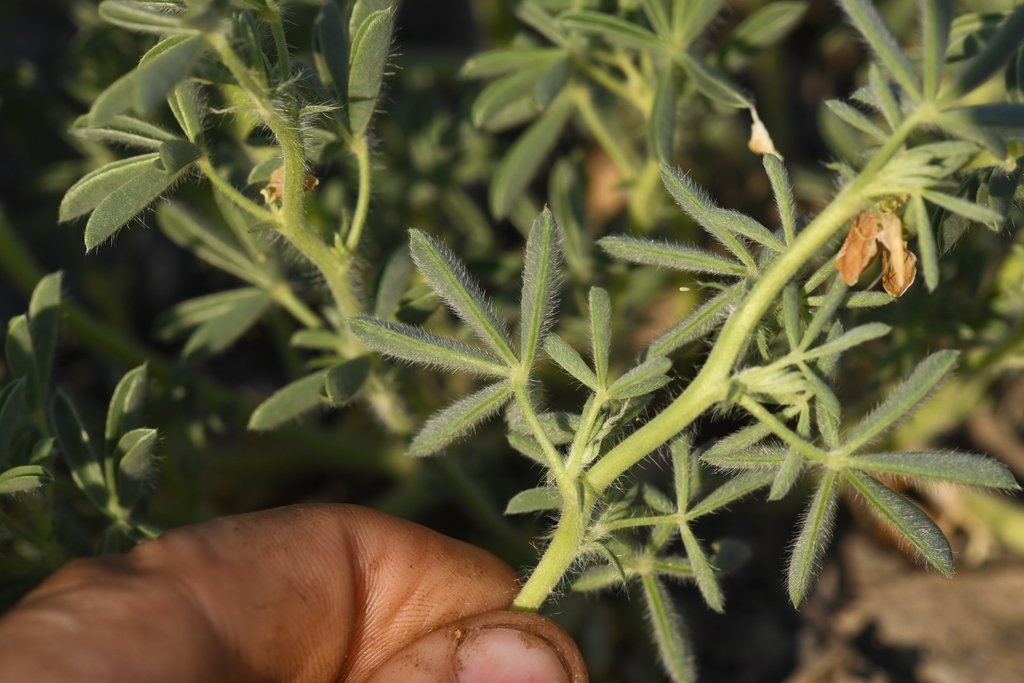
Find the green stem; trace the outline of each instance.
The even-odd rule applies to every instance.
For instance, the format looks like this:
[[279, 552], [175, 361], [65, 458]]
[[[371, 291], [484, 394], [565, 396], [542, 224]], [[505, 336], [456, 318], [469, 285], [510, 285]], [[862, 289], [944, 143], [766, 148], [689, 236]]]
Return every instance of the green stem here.
[[290, 120], [277, 109], [269, 97], [252, 78], [245, 65], [235, 53], [222, 33], [211, 33], [207, 38], [223, 62], [250, 100], [255, 110], [277, 139], [282, 151], [284, 172], [282, 208], [278, 216], [278, 227], [282, 235], [320, 271], [338, 307], [346, 317], [352, 317], [361, 311], [349, 284], [349, 259], [343, 257], [329, 246], [313, 231], [306, 226], [304, 213], [305, 197], [305, 177], [304, 156], [297, 123]]
[[513, 602], [513, 609], [537, 611], [554, 589], [576, 557], [583, 544], [583, 540], [586, 529], [585, 522], [589, 517], [589, 511], [593, 505], [592, 501], [583, 506], [565, 501], [557, 527], [541, 559]]
[[268, 210], [260, 206], [242, 193], [218, 173], [209, 157], [203, 155], [198, 162], [201, 170], [214, 186], [226, 196], [237, 206], [261, 222], [268, 223], [273, 223], [275, 219], [274, 215]]
[[358, 171], [358, 195], [351, 225], [345, 240], [345, 248], [349, 254], [354, 254], [358, 247], [368, 214], [371, 186], [371, 170], [369, 148], [365, 137], [359, 137], [351, 142], [351, 150], [357, 159]]
[[568, 475], [568, 471], [560, 455], [546, 434], [530, 401], [527, 392], [525, 382], [517, 382], [514, 391], [516, 401], [535, 438], [541, 447], [548, 462], [548, 466], [553, 476], [564, 501], [568, 504], [570, 495], [574, 500], [577, 496], [574, 482]]
[[324, 326], [322, 319], [315, 313], [300, 299], [296, 295], [289, 285], [285, 282], [279, 282], [270, 292], [273, 299], [293, 316], [297, 320], [308, 329], [318, 329]]
[[274, 40], [279, 63], [279, 71], [282, 82], [286, 82], [291, 76], [290, 55], [281, 19], [281, 14], [279, 8], [274, 7], [270, 21], [271, 28]]

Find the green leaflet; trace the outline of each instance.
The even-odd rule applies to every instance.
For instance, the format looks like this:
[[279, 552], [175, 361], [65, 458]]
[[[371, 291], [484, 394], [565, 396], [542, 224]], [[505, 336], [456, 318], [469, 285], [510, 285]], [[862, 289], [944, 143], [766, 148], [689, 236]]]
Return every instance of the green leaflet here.
[[839, 0], [839, 3], [855, 26], [871, 47], [880, 61], [908, 95], [915, 101], [920, 100], [922, 95], [921, 86], [911, 62], [881, 18], [873, 4], [868, 0]]
[[580, 281], [590, 281], [593, 267], [591, 252], [592, 248], [592, 240], [586, 229], [587, 222], [582, 185], [577, 165], [567, 159], [559, 159], [555, 164], [550, 175], [548, 191], [550, 206], [560, 227], [565, 261], [571, 273]]
[[126, 0], [105, 0], [98, 5], [98, 13], [101, 19], [111, 24], [136, 32], [163, 36], [171, 34], [194, 34], [196, 30], [188, 26], [178, 14], [165, 11], [169, 8], [166, 2], [161, 9], [153, 7], [147, 7], [145, 3], [133, 2]]
[[53, 477], [46, 468], [36, 465], [24, 465], [14, 467], [0, 473], [0, 496], [32, 491], [50, 482]]
[[168, 95], [168, 104], [179, 126], [190, 142], [198, 144], [203, 128], [201, 105], [201, 97], [198, 86], [193, 80], [186, 80], [177, 84]]
[[511, 398], [513, 394], [509, 381], [500, 381], [465, 397], [431, 417], [413, 440], [409, 448], [410, 455], [425, 456], [436, 453], [463, 436], [500, 410]]
[[183, 357], [189, 359], [202, 359], [221, 352], [230, 346], [249, 330], [263, 315], [273, 302], [267, 293], [251, 286], [208, 295], [178, 304], [167, 313], [160, 326], [160, 333], [165, 336], [174, 336], [190, 328], [195, 328], [182, 351]]
[[933, 100], [937, 95], [942, 79], [942, 74], [945, 64], [953, 12], [953, 0], [925, 0], [920, 3], [921, 11], [923, 94], [924, 100]]
[[678, 45], [691, 45], [705, 30], [718, 14], [724, 4], [723, 0], [673, 0], [672, 24], [674, 36]]
[[821, 558], [828, 544], [834, 527], [838, 495], [838, 474], [832, 470], [827, 470], [819, 484], [800, 525], [800, 530], [791, 550], [787, 576], [787, 583], [790, 600], [794, 606], [798, 606], [805, 596], [812, 579], [820, 565]]
[[108, 87], [94, 102], [89, 114], [89, 123], [94, 127], [103, 126], [115, 116], [131, 109], [141, 112], [148, 112], [164, 102], [168, 93], [182, 80], [190, 74], [204, 51], [204, 44], [202, 36], [172, 36], [161, 41], [142, 57], [138, 67], [124, 75]]
[[248, 425], [249, 429], [259, 431], [270, 430], [299, 417], [322, 405], [321, 395], [327, 370], [322, 370], [310, 374], [289, 384], [275, 392], [258, 406], [251, 415]]
[[519, 362], [511, 347], [511, 341], [479, 286], [468, 274], [463, 264], [448, 249], [420, 231], [410, 230], [410, 250], [416, 266], [434, 290], [460, 318], [475, 332], [479, 339], [485, 343], [510, 366], [515, 367]]
[[[378, 97], [382, 84], [391, 44], [395, 13], [391, 8], [377, 11], [367, 16], [353, 33], [348, 88], [348, 109], [349, 129], [355, 137], [364, 135], [376, 108]], [[353, 21], [358, 13], [353, 12]]]
[[24, 379], [26, 399], [32, 409], [40, 409], [44, 392], [44, 388], [41, 384], [33, 341], [27, 316], [21, 315], [11, 318], [8, 322], [5, 343], [5, 356], [8, 369], [12, 376], [17, 379]]
[[743, 472], [732, 477], [689, 509], [686, 514], [686, 519], [691, 521], [717, 510], [771, 483], [773, 476], [772, 472], [754, 471]]
[[825, 103], [831, 113], [845, 123], [869, 136], [876, 142], [882, 142], [888, 138], [888, 134], [881, 127], [860, 111], [840, 100], [827, 100]]
[[1020, 37], [1024, 32], [1024, 6], [1019, 6], [1004, 21], [979, 54], [966, 64], [949, 85], [939, 93], [939, 104], [944, 105], [949, 104], [980, 87], [1006, 63], [1020, 46]]
[[151, 165], [159, 159], [159, 153], [149, 153], [112, 162], [90, 172], [77, 181], [65, 194], [59, 209], [59, 220], [64, 222], [93, 211], [96, 207], [114, 191], [136, 176], [141, 170]]
[[506, 377], [509, 371], [507, 366], [493, 355], [452, 339], [435, 335], [421, 328], [364, 317], [351, 319], [350, 324], [353, 334], [373, 350], [405, 360], [454, 372], [464, 372], [480, 376]]
[[158, 151], [162, 143], [176, 139], [173, 134], [156, 125], [132, 116], [121, 114], [114, 117], [102, 127], [93, 127], [87, 115], [78, 118], [72, 126], [71, 131], [77, 138], [113, 145], [120, 145], [152, 151]]
[[889, 326], [882, 323], [868, 323], [849, 330], [836, 337], [820, 345], [801, 352], [800, 357], [805, 361], [843, 352], [849, 349], [886, 335], [892, 330]]
[[765, 154], [762, 158], [762, 162], [769, 178], [782, 225], [786, 243], [791, 244], [796, 235], [796, 210], [791, 183], [783, 161], [773, 154]]
[[700, 92], [710, 100], [728, 108], [739, 109], [752, 109], [752, 102], [724, 75], [711, 67], [698, 57], [688, 53], [675, 53], [674, 57]]
[[915, 408], [935, 389], [941, 384], [954, 367], [958, 356], [958, 352], [946, 350], [934, 353], [920, 362], [911, 375], [907, 378], [847, 436], [843, 449], [844, 453], [852, 453], [867, 444]]
[[268, 275], [265, 269], [256, 265], [251, 258], [235, 245], [217, 234], [216, 229], [181, 205], [173, 202], [163, 202], [157, 209], [156, 216], [159, 227], [173, 242], [190, 251], [207, 263], [244, 281], [262, 288], [268, 289], [273, 286], [273, 281]]
[[775, 501], [780, 500], [788, 494], [799, 479], [802, 472], [805, 459], [803, 455], [799, 450], [793, 448], [788, 450], [784, 459], [775, 474], [768, 496], [768, 501]]
[[10, 455], [11, 445], [15, 434], [21, 424], [23, 418], [27, 415], [29, 407], [26, 402], [26, 392], [27, 378], [19, 377], [0, 389], [0, 465], [4, 464]]
[[699, 541], [685, 522], [681, 522], [678, 527], [698, 587], [705, 601], [711, 609], [720, 613], [724, 612], [724, 599], [714, 568], [711, 564]]
[[546, 337], [544, 344], [544, 350], [551, 359], [571, 376], [584, 385], [594, 391], [598, 390], [598, 379], [593, 370], [589, 368], [579, 353], [559, 336], [553, 334]]
[[130, 508], [141, 500], [151, 479], [155, 474], [157, 462], [154, 452], [157, 439], [157, 430], [141, 428], [123, 433], [114, 450], [114, 457], [117, 464], [117, 486], [116, 493], [119, 503], [126, 508]]
[[325, 2], [314, 21], [314, 62], [320, 79], [338, 104], [344, 106], [348, 104], [348, 83], [350, 48], [348, 27], [336, 2]]
[[662, 67], [658, 76], [657, 87], [652, 104], [649, 124], [647, 131], [647, 143], [652, 158], [661, 163], [670, 163], [674, 157], [674, 144], [676, 125], [676, 111], [677, 89], [675, 68], [669, 64]]
[[905, 538], [927, 559], [929, 563], [947, 577], [953, 576], [953, 562], [952, 551], [947, 540], [942, 532], [928, 516], [916, 505], [903, 496], [893, 491], [869, 476], [853, 470], [845, 470], [844, 477], [873, 507], [878, 514]]
[[524, 259], [523, 282], [521, 298], [520, 329], [520, 363], [523, 368], [532, 367], [538, 348], [541, 344], [552, 319], [552, 314], [557, 302], [557, 289], [561, 262], [558, 231], [553, 214], [546, 208], [535, 221], [528, 237]]
[[562, 499], [556, 488], [549, 486], [544, 486], [524, 490], [518, 493], [510, 499], [503, 514], [511, 515], [531, 513], [559, 509], [562, 504]]
[[799, 1], [779, 0], [765, 5], [743, 20], [730, 35], [729, 43], [744, 51], [748, 51], [773, 45], [783, 38], [800, 20], [807, 8], [808, 3]]
[[618, 400], [623, 400], [640, 396], [650, 393], [672, 381], [666, 374], [671, 368], [672, 363], [668, 358], [660, 357], [655, 357], [647, 360], [632, 369], [620, 377], [607, 388], [609, 397]]
[[598, 287], [592, 287], [589, 291], [588, 299], [589, 305], [590, 331], [592, 354], [597, 385], [604, 388], [608, 382], [609, 357], [611, 342], [611, 302], [607, 291]]
[[663, 183], [678, 205], [696, 222], [710, 234], [720, 241], [742, 261], [752, 264], [752, 260], [746, 247], [736, 237], [744, 237], [777, 252], [783, 251], [786, 247], [777, 236], [755, 220], [739, 212], [720, 208], [683, 172], [673, 167], [662, 165], [661, 176]]
[[126, 434], [141, 427], [143, 423], [143, 412], [147, 389], [146, 382], [147, 365], [143, 364], [131, 370], [122, 377], [115, 389], [108, 405], [104, 434], [106, 451], [110, 452], [121, 438]]
[[497, 218], [507, 217], [537, 173], [541, 164], [551, 150], [572, 114], [574, 107], [569, 91], [564, 91], [549, 105], [547, 109], [518, 139], [499, 164], [492, 179], [489, 192], [489, 202], [492, 214]]
[[561, 49], [546, 48], [528, 48], [498, 49], [479, 53], [470, 57], [461, 68], [460, 75], [464, 78], [490, 78], [512, 73], [541, 71], [560, 59], [565, 54]]
[[50, 407], [50, 422], [60, 450], [69, 467], [72, 477], [76, 484], [99, 509], [106, 509], [109, 494], [106, 486], [102, 467], [94, 452], [90, 438], [71, 399], [61, 391], [57, 391]]
[[899, 475], [917, 479], [925, 479], [951, 482], [965, 485], [1014, 490], [1020, 489], [1013, 476], [1003, 463], [985, 456], [971, 453], [928, 451], [924, 452], [906, 452], [859, 454], [847, 460], [848, 466], [866, 472]]
[[165, 171], [156, 160], [150, 160], [149, 163], [139, 164], [137, 170], [120, 185], [111, 191], [98, 204], [87, 222], [84, 235], [86, 249], [91, 250], [102, 244], [176, 183], [187, 172], [187, 166], [172, 172]]
[[512, 73], [496, 80], [486, 86], [477, 97], [471, 109], [471, 119], [474, 126], [490, 132], [497, 132], [513, 125], [519, 125], [531, 118], [540, 110], [533, 96], [533, 90], [540, 77], [548, 67], [544, 66]]
[[718, 326], [731, 306], [737, 301], [744, 291], [743, 286], [738, 284], [722, 291], [707, 301], [667, 332], [650, 344], [645, 351], [645, 357], [666, 356], [687, 344], [707, 335]]
[[360, 356], [329, 367], [326, 375], [324, 388], [328, 400], [335, 405], [344, 405], [355, 398], [366, 382], [371, 370], [370, 356]]
[[660, 660], [673, 683], [691, 683], [696, 681], [696, 671], [686, 632], [686, 628], [681, 616], [676, 610], [674, 601], [660, 580], [651, 574], [644, 573], [640, 578], [643, 590], [648, 619], [651, 626], [653, 637], [658, 649]]
[[600, 37], [612, 45], [626, 48], [652, 52], [665, 50], [665, 45], [655, 34], [640, 26], [611, 14], [586, 10], [568, 10], [558, 16], [558, 24], [564, 29]]
[[44, 277], [36, 284], [30, 299], [28, 313], [28, 326], [31, 337], [32, 354], [41, 392], [45, 392], [50, 383], [53, 367], [54, 353], [57, 343], [58, 326], [61, 315], [61, 298], [62, 272], [55, 272]]
[[652, 240], [619, 236], [609, 236], [598, 240], [599, 246], [611, 255], [631, 262], [669, 268], [686, 272], [742, 277], [747, 275], [747, 269], [739, 263], [701, 249]]

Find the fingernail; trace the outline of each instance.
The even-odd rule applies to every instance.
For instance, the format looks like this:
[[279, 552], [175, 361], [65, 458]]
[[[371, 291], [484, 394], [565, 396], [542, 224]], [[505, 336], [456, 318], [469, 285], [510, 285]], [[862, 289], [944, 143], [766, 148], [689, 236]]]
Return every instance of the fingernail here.
[[484, 628], [472, 631], [463, 638], [455, 652], [454, 669], [457, 683], [569, 683], [569, 676], [561, 659], [550, 642], [531, 633], [517, 629], [501, 627]]

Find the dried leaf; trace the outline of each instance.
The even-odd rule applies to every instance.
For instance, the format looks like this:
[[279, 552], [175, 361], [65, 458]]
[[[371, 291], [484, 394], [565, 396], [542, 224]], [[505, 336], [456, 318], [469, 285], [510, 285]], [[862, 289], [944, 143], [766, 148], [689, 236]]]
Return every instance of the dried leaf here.
[[761, 120], [756, 110], [752, 106], [749, 110], [752, 116], [751, 136], [748, 143], [748, 147], [753, 153], [765, 155], [771, 154], [783, 161], [784, 158], [775, 147], [772, 139], [767, 129]]
[[[267, 184], [261, 191], [264, 200], [267, 205], [271, 205], [276, 201], [283, 200], [284, 194], [284, 183], [285, 175], [283, 166], [280, 166], [273, 171]], [[315, 188], [319, 185], [319, 179], [307, 171], [304, 181], [304, 187], [308, 190]]]
[[895, 298], [900, 297], [915, 280], [917, 256], [907, 249], [907, 241], [903, 239], [901, 219], [893, 213], [883, 212], [881, 216], [881, 223], [882, 229], [877, 239], [883, 248], [882, 263], [882, 279], [883, 287], [888, 294]]
[[875, 212], [871, 210], [865, 210], [856, 216], [845, 241], [836, 258], [836, 266], [843, 282], [850, 286], [855, 284], [864, 270], [876, 257], [878, 250], [878, 238], [882, 226]]

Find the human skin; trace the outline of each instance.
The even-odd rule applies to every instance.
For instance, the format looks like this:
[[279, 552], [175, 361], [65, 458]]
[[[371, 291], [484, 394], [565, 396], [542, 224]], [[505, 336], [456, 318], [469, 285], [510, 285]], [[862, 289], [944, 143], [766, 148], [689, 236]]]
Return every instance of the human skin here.
[[312, 683], [404, 681], [410, 683], [441, 681], [504, 683], [587, 683], [583, 661], [572, 639], [550, 620], [536, 614], [508, 611], [518, 586], [513, 570], [489, 553], [405, 521], [352, 505], [307, 505], [223, 518], [168, 533], [123, 555], [76, 561], [54, 574], [0, 620], [0, 667], [4, 680], [43, 683], [91, 681], [154, 683], [222, 681]]

